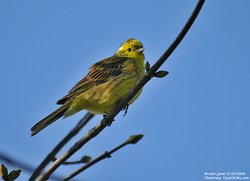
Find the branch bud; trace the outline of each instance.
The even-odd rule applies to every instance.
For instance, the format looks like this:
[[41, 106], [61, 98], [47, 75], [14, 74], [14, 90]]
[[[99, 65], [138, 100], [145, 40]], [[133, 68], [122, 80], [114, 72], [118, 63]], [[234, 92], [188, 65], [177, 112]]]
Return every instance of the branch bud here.
[[137, 134], [139, 135], [134, 135], [130, 136], [130, 137], [127, 141], [128, 144], [135, 144], [142, 139], [144, 135], [142, 134]]
[[169, 73], [170, 72], [166, 71], [161, 70], [161, 71], [156, 72], [154, 76], [154, 77], [161, 78], [162, 78], [169, 74]]
[[145, 68], [147, 72], [150, 70], [150, 63], [147, 61], [145, 64]]

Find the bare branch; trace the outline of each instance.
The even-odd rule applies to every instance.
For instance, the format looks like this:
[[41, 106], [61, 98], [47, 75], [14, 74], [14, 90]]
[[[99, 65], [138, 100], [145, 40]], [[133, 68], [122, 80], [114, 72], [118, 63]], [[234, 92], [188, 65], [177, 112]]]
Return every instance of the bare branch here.
[[32, 181], [36, 179], [47, 165], [52, 161], [56, 154], [61, 150], [63, 146], [67, 143], [83, 128], [94, 116], [93, 114], [88, 112], [70, 132], [57, 144], [54, 148], [46, 157], [40, 164], [33, 173], [30, 178], [29, 181]]
[[112, 154], [125, 146], [129, 144], [135, 144], [142, 139], [143, 135], [141, 134], [137, 135], [134, 135], [130, 136], [130, 138], [126, 141], [120, 145], [110, 151], [108, 151], [104, 152], [104, 153], [95, 159], [89, 162], [85, 165], [81, 167], [67, 177], [62, 180], [65, 181], [66, 181], [71, 179], [85, 170], [90, 167], [102, 160], [106, 158], [110, 158]]
[[[80, 164], [84, 164], [88, 163], [91, 159], [91, 157], [87, 155], [83, 156], [80, 160], [74, 161], [67, 161], [63, 162], [63, 165], [71, 165]], [[56, 161], [58, 159], [54, 158], [53, 161]]]
[[42, 181], [48, 179], [53, 172], [64, 162], [71, 156], [80, 149], [90, 140], [99, 134], [106, 126], [110, 125], [114, 121], [114, 117], [122, 110], [141, 88], [154, 76], [156, 72], [159, 68], [167, 59], [172, 53], [182, 40], [190, 28], [197, 17], [205, 1], [206, 0], [199, 0], [192, 14], [180, 33], [179, 34], [175, 40], [170, 46], [157, 61], [150, 69], [147, 73], [142, 79], [129, 93], [122, 101], [120, 101], [118, 105], [113, 109], [111, 111], [106, 117], [102, 119], [100, 123], [98, 124], [93, 128], [84, 136], [78, 141], [67, 151], [51, 165], [45, 173], [41, 175], [41, 176], [38, 180]]

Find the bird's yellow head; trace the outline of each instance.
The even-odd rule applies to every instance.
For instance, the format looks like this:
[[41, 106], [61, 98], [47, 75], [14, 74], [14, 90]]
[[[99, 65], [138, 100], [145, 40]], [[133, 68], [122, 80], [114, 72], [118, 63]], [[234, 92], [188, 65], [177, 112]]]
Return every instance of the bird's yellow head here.
[[120, 48], [119, 48], [115, 54], [117, 56], [127, 57], [135, 59], [139, 61], [143, 61], [144, 60], [144, 56], [143, 51], [144, 51], [143, 44], [139, 41], [135, 39], [131, 38], [130, 38], [122, 44]]

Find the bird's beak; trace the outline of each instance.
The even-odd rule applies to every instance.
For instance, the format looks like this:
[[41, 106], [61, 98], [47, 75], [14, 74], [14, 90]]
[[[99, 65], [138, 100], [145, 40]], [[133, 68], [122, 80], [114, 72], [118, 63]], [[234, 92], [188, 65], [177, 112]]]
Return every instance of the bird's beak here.
[[135, 50], [137, 51], [136, 52], [142, 53], [145, 49], [143, 48], [139, 48]]

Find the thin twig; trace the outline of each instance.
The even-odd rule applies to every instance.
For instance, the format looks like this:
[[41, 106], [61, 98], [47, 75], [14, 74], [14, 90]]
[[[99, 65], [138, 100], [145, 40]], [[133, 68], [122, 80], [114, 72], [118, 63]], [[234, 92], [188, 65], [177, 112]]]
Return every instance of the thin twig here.
[[[84, 155], [80, 160], [74, 161], [67, 161], [63, 162], [63, 165], [70, 165], [81, 164], [85, 164], [91, 160], [91, 157], [87, 155]], [[58, 159], [54, 158], [53, 161], [56, 161]]]
[[89, 162], [85, 165], [81, 167], [67, 177], [63, 179], [63, 181], [67, 181], [71, 179], [85, 170], [90, 167], [102, 160], [106, 158], [110, 158], [112, 154], [125, 146], [129, 144], [135, 144], [144, 136], [141, 134], [137, 135], [134, 135], [130, 136], [130, 138], [126, 141], [120, 145], [110, 151], [108, 151], [104, 152], [104, 153], [95, 159]]
[[112, 109], [110, 113], [101, 120], [99, 124], [98, 124], [93, 128], [84, 136], [79, 140], [67, 151], [52, 164], [47, 170], [38, 180], [42, 181], [48, 179], [53, 172], [64, 162], [71, 156], [80, 149], [90, 140], [99, 134], [106, 126], [111, 125], [114, 120], [114, 118], [128, 103], [135, 95], [154, 75], [159, 68], [167, 59], [172, 53], [178, 45], [182, 40], [188, 31], [198, 15], [205, 1], [206, 0], [199, 0], [192, 14], [180, 33], [179, 34], [175, 40], [170, 46], [157, 61], [150, 69], [147, 73], [136, 86], [132, 89], [131, 90], [128, 95], [124, 96], [126, 97], [120, 101], [114, 109]]
[[[76, 161], [67, 161], [63, 162], [63, 165], [73, 165], [77, 164], [81, 164], [85, 163], [81, 161], [83, 160], [80, 160]], [[52, 160], [55, 161], [56, 161], [56, 159]]]
[[53, 159], [57, 153], [61, 150], [64, 145], [68, 142], [91, 120], [94, 116], [93, 114], [88, 112], [85, 115], [73, 129], [57, 144], [54, 148], [46, 157], [40, 164], [33, 173], [30, 178], [29, 181], [34, 181], [40, 174], [43, 170]]

